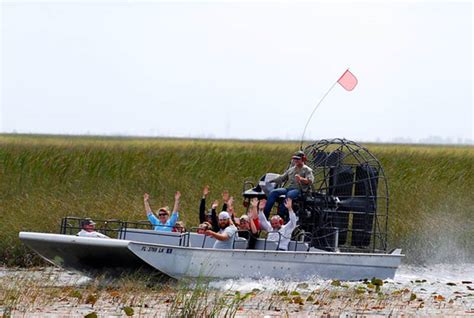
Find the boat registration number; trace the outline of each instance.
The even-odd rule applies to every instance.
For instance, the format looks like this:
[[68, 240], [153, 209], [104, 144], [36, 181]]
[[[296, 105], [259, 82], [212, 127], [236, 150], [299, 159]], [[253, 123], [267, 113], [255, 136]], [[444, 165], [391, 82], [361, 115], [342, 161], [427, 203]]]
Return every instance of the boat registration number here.
[[173, 250], [172, 248], [161, 248], [150, 246], [142, 246], [141, 249], [141, 251], [155, 253], [163, 253], [170, 254], [174, 251]]

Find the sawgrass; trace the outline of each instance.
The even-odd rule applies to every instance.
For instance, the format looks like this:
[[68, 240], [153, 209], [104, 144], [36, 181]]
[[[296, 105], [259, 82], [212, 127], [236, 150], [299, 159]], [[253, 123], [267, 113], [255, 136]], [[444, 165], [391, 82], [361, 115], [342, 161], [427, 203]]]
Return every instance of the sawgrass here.
[[[18, 240], [18, 231], [58, 232], [60, 218], [66, 216], [88, 216], [94, 218], [136, 220], [144, 220], [143, 192], [150, 192], [152, 208], [156, 209], [164, 205], [172, 206], [175, 191], [182, 191], [180, 217], [190, 227], [198, 224], [198, 206], [203, 185], [211, 185], [210, 200], [219, 199], [222, 190], [227, 189], [237, 200], [237, 213], [244, 212], [238, 203], [244, 180], [248, 178], [254, 181], [266, 172], [282, 172], [286, 167], [291, 153], [300, 147], [297, 142], [225, 141], [137, 138], [73, 137], [14, 135], [0, 135], [0, 203], [1, 219], [0, 262], [9, 265], [23, 265], [40, 264], [39, 259]], [[403, 247], [409, 262], [419, 262], [472, 259], [474, 255], [474, 195], [474, 147], [386, 145], [370, 144], [365, 146], [381, 161], [388, 179], [390, 192], [390, 247]]]

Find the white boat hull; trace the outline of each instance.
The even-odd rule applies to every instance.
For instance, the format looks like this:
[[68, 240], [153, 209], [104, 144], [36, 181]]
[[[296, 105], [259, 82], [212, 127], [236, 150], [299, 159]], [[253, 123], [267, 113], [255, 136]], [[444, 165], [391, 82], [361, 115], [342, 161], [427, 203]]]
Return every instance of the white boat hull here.
[[72, 270], [87, 274], [98, 274], [109, 273], [118, 274], [124, 272], [130, 272], [139, 270], [156, 271], [151, 267], [131, 252], [128, 247], [129, 241], [105, 238], [99, 238], [81, 237], [69, 235], [28, 232], [20, 232], [19, 237], [21, 241], [50, 263], [65, 269]]
[[269, 277], [279, 279], [305, 280], [315, 277], [327, 279], [356, 280], [375, 277], [383, 279], [388, 278], [393, 278], [403, 256], [399, 252], [387, 254], [316, 252], [269, 251], [253, 250], [223, 250], [204, 248], [180, 247], [168, 245], [130, 242], [128, 246], [133, 253], [151, 266], [167, 275], [177, 279], [188, 277], [230, 278], [256, 278]]
[[141, 269], [158, 271], [176, 279], [187, 277], [230, 278], [255, 278], [270, 277], [278, 279], [306, 280], [315, 277], [329, 279], [356, 280], [375, 277], [383, 279], [393, 278], [403, 256], [399, 252], [390, 254], [344, 253], [317, 251], [282, 251], [234, 249], [230, 250], [196, 247], [185, 247], [160, 243], [141, 242], [125, 240], [93, 238], [56, 234], [21, 232], [19, 236], [22, 241], [49, 262], [64, 268], [90, 274], [109, 272], [116, 273]]

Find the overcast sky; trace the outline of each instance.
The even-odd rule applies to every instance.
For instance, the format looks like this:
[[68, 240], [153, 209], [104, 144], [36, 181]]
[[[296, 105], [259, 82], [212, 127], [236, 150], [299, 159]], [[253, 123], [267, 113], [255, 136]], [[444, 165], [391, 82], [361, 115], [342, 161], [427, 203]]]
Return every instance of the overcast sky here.
[[255, 2], [223, 1], [199, 2], [192, 1], [166, 2], [146, 1], [138, 3], [106, 1], [100, 2], [6, 2], [1, 4], [1, 89], [0, 132], [70, 134], [131, 135], [260, 139], [298, 139], [311, 112], [320, 99], [348, 67], [358, 77], [359, 85], [350, 93], [337, 84], [313, 116], [306, 135], [307, 139], [342, 137], [359, 141], [393, 141], [405, 137], [417, 142], [435, 136], [456, 142], [472, 143], [473, 137], [473, 7], [472, 2], [423, 1], [384, 2], [352, 1], [302, 1]]

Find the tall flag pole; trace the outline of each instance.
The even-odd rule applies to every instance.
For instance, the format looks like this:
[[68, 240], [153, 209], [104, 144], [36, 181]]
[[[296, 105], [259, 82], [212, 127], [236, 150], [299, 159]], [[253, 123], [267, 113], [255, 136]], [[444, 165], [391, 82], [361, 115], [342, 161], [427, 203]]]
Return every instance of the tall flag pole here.
[[340, 84], [344, 89], [348, 91], [352, 91], [356, 86], [358, 82], [357, 78], [347, 69], [336, 82], [334, 82], [330, 88], [328, 90], [323, 96], [317, 104], [310, 115], [303, 131], [303, 132], [300, 145], [300, 150], [302, 150], [302, 147], [306, 130], [312, 117], [322, 102], [334, 87], [336, 84]]

